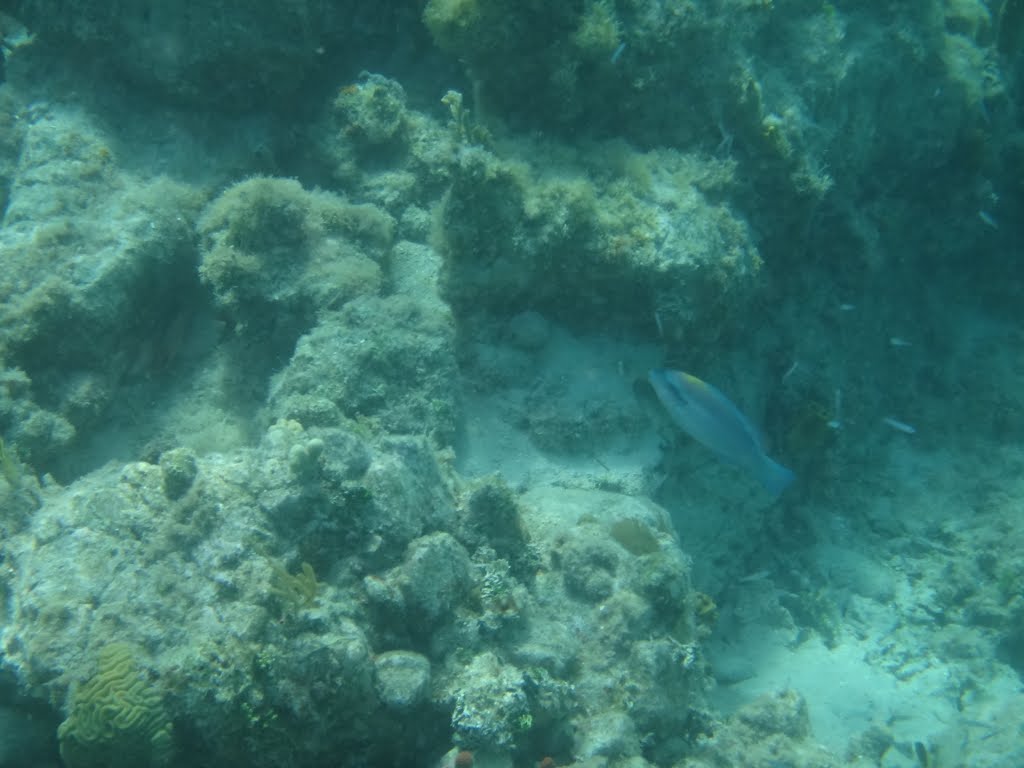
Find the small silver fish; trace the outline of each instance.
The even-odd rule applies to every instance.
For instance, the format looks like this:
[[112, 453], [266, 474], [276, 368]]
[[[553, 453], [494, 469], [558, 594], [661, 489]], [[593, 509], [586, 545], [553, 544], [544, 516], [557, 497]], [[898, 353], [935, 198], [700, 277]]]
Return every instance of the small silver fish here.
[[723, 460], [741, 467], [751, 473], [769, 493], [778, 496], [795, 478], [793, 472], [769, 458], [765, 453], [756, 430], [731, 401], [711, 385], [687, 373], [663, 369], [650, 370], [648, 378], [660, 400], [676, 424], [698, 441], [719, 455]]
[[907, 434], [916, 434], [916, 429], [909, 424], [891, 417], [885, 417], [880, 421], [894, 430]]

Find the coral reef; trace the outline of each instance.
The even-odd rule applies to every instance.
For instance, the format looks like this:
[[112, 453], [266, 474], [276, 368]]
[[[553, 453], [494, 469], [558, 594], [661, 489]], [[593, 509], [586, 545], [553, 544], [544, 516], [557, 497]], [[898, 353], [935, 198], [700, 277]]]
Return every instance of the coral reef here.
[[395, 224], [387, 215], [368, 205], [352, 205], [326, 192], [307, 192], [294, 180], [259, 177], [240, 182], [228, 189], [208, 205], [196, 224], [202, 239], [199, 275], [211, 289], [219, 306], [247, 347], [258, 346], [275, 364], [281, 355], [290, 353], [298, 336], [313, 326], [318, 312], [339, 308], [355, 297], [379, 292], [381, 281], [380, 258], [391, 243]]
[[317, 581], [313, 568], [308, 562], [302, 562], [299, 573], [291, 574], [280, 564], [271, 562], [272, 574], [270, 591], [281, 599], [288, 608], [309, 608], [315, 605], [316, 598], [321, 586]]
[[[521, 501], [496, 480], [462, 489], [423, 440], [397, 439], [368, 443], [336, 427], [308, 432], [293, 421], [272, 425], [259, 446], [227, 456], [191, 456], [195, 478], [184, 494], [167, 494], [168, 467], [139, 463], [88, 475], [64, 492], [52, 492], [26, 529], [4, 543], [12, 619], [2, 628], [8, 661], [24, 685], [56, 700], [68, 699], [69, 719], [60, 731], [69, 765], [100, 765], [76, 734], [109, 675], [150, 687], [137, 705], [159, 703], [158, 715], [131, 722], [183, 724], [175, 743], [225, 760], [278, 766], [286, 749], [314, 757], [345, 751], [371, 760], [404, 760], [423, 749], [423, 729], [411, 728], [409, 718], [431, 724], [437, 755], [447, 750], [445, 720], [457, 742], [484, 754], [569, 756], [575, 730], [594, 732], [622, 696], [635, 699], [629, 729], [675, 728], [700, 698], [686, 565], [658, 508], [612, 494], [548, 490]], [[58, 639], [71, 633], [87, 645], [102, 644], [115, 628], [125, 639], [102, 655], [95, 681], [67, 691], [55, 668], [81, 669], [74, 648]], [[569, 568], [617, 579], [615, 592], [578, 596]], [[295, 450], [317, 439], [323, 443], [318, 472], [293, 472]], [[626, 519], [644, 527], [643, 546], [628, 549], [609, 537]], [[609, 745], [580, 748], [595, 754], [639, 754], [635, 738], [618, 749]], [[571, 544], [578, 535], [608, 541], [598, 557]], [[272, 562], [303, 562], [304, 576], [266, 565]], [[150, 648], [144, 667], [126, 648]], [[650, 744], [643, 749], [676, 754], [679, 747]], [[53, 567], [63, 570], [60, 588], [48, 574]]]
[[[0, 709], [30, 700], [48, 729], [24, 760], [78, 767], [135, 765], [302, 765], [653, 766], [827, 766], [876, 764], [1008, 765], [1020, 751], [1015, 713], [1024, 653], [1017, 444], [1024, 432], [1016, 261], [1024, 148], [1019, 129], [1023, 3], [937, 0], [887, 9], [842, 3], [442, 0], [257, 5], [221, 0], [184, 10], [141, 0], [108, 3], [14, 0], [9, 9], [36, 34], [0, 50], [8, 76], [0, 91]], [[643, 382], [648, 368], [679, 365], [725, 383], [799, 469], [801, 491], [770, 508], [660, 431]], [[814, 681], [748, 702], [779, 670], [808, 675], [855, 658], [858, 679], [914, 706], [914, 721], [863, 722], [863, 733], [815, 725]], [[919, 427], [918, 444], [877, 427], [904, 415]]]
[[95, 675], [71, 692], [69, 717], [58, 728], [61, 756], [68, 768], [113, 768], [117, 766], [161, 766], [169, 763], [173, 755], [172, 726], [162, 701], [162, 691], [159, 683], [151, 679], [138, 661], [141, 650], [128, 643], [114, 642], [102, 647], [97, 655]]
[[527, 691], [528, 683], [521, 670], [502, 662], [492, 653], [484, 653], [473, 658], [465, 668], [462, 678], [457, 681], [458, 692], [455, 698], [452, 720], [456, 743], [468, 750], [484, 748], [499, 752], [511, 750], [525, 738], [533, 723]]
[[[654, 327], [656, 315], [670, 341], [692, 332], [697, 318], [723, 333], [737, 320], [736, 313], [756, 285], [761, 259], [745, 221], [727, 206], [710, 202], [706, 193], [731, 183], [730, 165], [694, 159], [669, 151], [640, 155], [617, 146], [597, 146], [571, 160], [549, 146], [524, 146], [519, 151], [532, 162], [508, 161], [481, 147], [465, 148], [454, 167], [452, 187], [444, 202], [439, 248], [446, 256], [445, 295], [460, 316], [486, 312], [509, 315], [532, 308], [571, 326], [586, 328], [590, 318], [601, 317], [609, 325]], [[636, 178], [613, 176], [617, 157]], [[575, 297], [570, 306], [562, 298], [569, 292]], [[673, 287], [687, 285], [684, 296]]]

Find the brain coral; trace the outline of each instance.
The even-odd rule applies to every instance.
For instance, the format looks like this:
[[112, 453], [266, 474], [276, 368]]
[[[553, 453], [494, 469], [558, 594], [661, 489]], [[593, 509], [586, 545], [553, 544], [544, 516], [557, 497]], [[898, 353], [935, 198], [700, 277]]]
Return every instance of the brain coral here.
[[172, 755], [171, 723], [162, 702], [161, 694], [137, 662], [139, 649], [128, 643], [117, 642], [106, 645], [99, 653], [96, 674], [72, 693], [69, 717], [57, 728], [61, 755], [68, 768], [117, 768], [121, 766], [160, 766], [168, 763]]

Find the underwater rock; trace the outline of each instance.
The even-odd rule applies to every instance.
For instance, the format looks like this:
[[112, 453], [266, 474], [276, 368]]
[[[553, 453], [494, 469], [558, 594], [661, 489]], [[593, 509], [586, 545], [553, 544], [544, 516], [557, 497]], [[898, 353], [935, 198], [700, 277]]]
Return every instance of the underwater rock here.
[[611, 711], [586, 718], [578, 725], [574, 753], [583, 759], [599, 757], [616, 758], [636, 756], [641, 753], [640, 739], [633, 721], [626, 713]]
[[339, 130], [355, 142], [377, 147], [394, 142], [402, 142], [405, 138], [402, 134], [406, 126], [407, 115], [405, 90], [398, 82], [380, 75], [363, 72], [357, 83], [342, 88], [334, 101], [333, 112], [339, 123]]
[[196, 457], [192, 451], [183, 448], [179, 448], [164, 452], [160, 456], [160, 466], [163, 473], [164, 490], [170, 500], [180, 499], [192, 486], [198, 472]]
[[273, 351], [290, 352], [297, 337], [314, 325], [317, 313], [329, 309], [337, 309], [358, 296], [376, 294], [381, 288], [380, 260], [391, 243], [395, 223], [384, 213], [369, 205], [353, 205], [330, 193], [305, 190], [293, 179], [254, 177], [233, 185], [205, 207], [196, 227], [201, 240], [200, 277], [211, 290], [223, 316], [232, 322], [234, 331], [248, 342]]
[[560, 552], [560, 565], [563, 570], [567, 590], [573, 595], [589, 602], [597, 602], [610, 596], [616, 583], [616, 569], [619, 563], [619, 557], [613, 543], [601, 537], [592, 537], [584, 538], [582, 536], [567, 543]]
[[[108, 410], [118, 399], [127, 400], [126, 387], [174, 367], [183, 357], [183, 310], [196, 297], [195, 254], [191, 229], [202, 196], [187, 186], [163, 176], [141, 178], [125, 169], [113, 150], [114, 136], [99, 120], [80, 109], [54, 105], [29, 112], [19, 110], [18, 142], [0, 136], [0, 150], [17, 151], [8, 161], [14, 165], [0, 231], [0, 248], [5, 258], [0, 277], [0, 344], [6, 389], [0, 396], [0, 418], [7, 422], [7, 442], [40, 473], [51, 472], [64, 481], [83, 469], [68, 449], [75, 438], [105, 426]], [[31, 386], [20, 386], [13, 377], [25, 378]]]
[[[699, 729], [705, 677], [692, 614], [688, 561], [678, 548], [664, 509], [637, 498], [606, 492], [544, 487], [534, 487], [520, 499], [524, 527], [544, 564], [531, 587], [532, 598], [547, 608], [542, 614], [527, 608], [526, 636], [516, 646], [514, 658], [531, 670], [539, 666], [572, 686], [574, 696], [567, 708], [573, 719], [571, 737], [577, 758], [600, 755], [612, 759], [657, 754], [659, 763], [671, 764], [687, 752], [686, 738], [693, 738]], [[636, 554], [613, 539], [611, 531], [623, 519], [644, 525], [658, 543], [657, 549]], [[609, 663], [609, 652], [626, 661]], [[640, 749], [640, 734], [652, 734]]]
[[[499, 317], [516, 316], [531, 309], [574, 329], [652, 328], [657, 315], [669, 340], [684, 337], [698, 321], [703, 335], [711, 325], [724, 330], [736, 317], [756, 283], [761, 260], [753, 236], [744, 219], [726, 204], [712, 203], [696, 185], [700, 161], [672, 151], [644, 154], [631, 151], [634, 164], [643, 169], [640, 181], [616, 183], [589, 171], [585, 162], [568, 163], [554, 145], [532, 146], [523, 143], [520, 155], [507, 159], [479, 146], [465, 147], [453, 167], [451, 189], [443, 201], [438, 247], [445, 259], [444, 294], [459, 317], [488, 313]], [[589, 162], [599, 166], [608, 162], [600, 147], [591, 148]], [[552, 164], [563, 163], [555, 174]]]
[[[360, 590], [332, 580], [332, 566], [355, 570], [363, 558], [393, 558], [389, 548], [373, 544], [372, 523], [385, 528], [391, 515], [438, 515], [429, 508], [448, 493], [444, 477], [430, 461], [434, 452], [399, 440], [376, 445], [371, 456], [382, 464], [399, 452], [394, 477], [421, 487], [416, 497], [380, 491], [380, 500], [396, 507], [377, 507], [359, 483], [369, 460], [330, 431], [314, 438], [294, 422], [278, 422], [255, 448], [208, 456], [167, 450], [162, 466], [140, 462], [90, 473], [66, 488], [48, 487], [42, 507], [4, 542], [5, 557], [12, 566], [7, 584], [10, 618], [3, 627], [4, 672], [37, 697], [66, 700], [68, 679], [89, 680], [96, 672], [80, 649], [118, 642], [146, 648], [145, 663], [123, 666], [125, 679], [155, 686], [162, 718], [129, 718], [132, 723], [174, 722], [203, 743], [206, 753], [221, 764], [282, 765], [286, 750], [317, 762], [332, 754], [407, 755], [424, 743], [421, 733], [397, 723], [428, 694], [429, 666], [418, 654], [372, 659], [368, 632], [378, 637], [387, 627], [373, 627]], [[409, 613], [434, 627], [445, 624], [453, 602], [469, 587], [467, 555], [452, 536], [438, 533], [414, 542], [402, 571]], [[69, 765], [119, 765], [116, 755], [136, 756], [135, 765], [158, 760], [139, 753], [129, 732], [100, 745], [107, 756], [92, 758], [94, 736], [77, 736], [80, 721], [97, 721], [80, 703], [91, 688], [73, 696], [62, 740]], [[281, 604], [281, 573], [270, 566], [276, 561], [289, 576], [300, 567], [316, 573], [315, 594]], [[292, 448], [322, 440], [323, 474], [312, 478], [294, 473]], [[175, 496], [193, 473], [204, 478], [173, 500], [166, 490], [166, 476], [178, 457], [186, 461]], [[394, 709], [387, 732], [360, 746], [370, 720], [379, 717], [384, 702]], [[305, 735], [281, 742], [280, 727]], [[398, 509], [405, 504], [422, 505], [424, 510]]]
[[483, 749], [501, 752], [510, 750], [527, 737], [532, 724], [527, 691], [528, 684], [521, 670], [512, 665], [503, 663], [491, 652], [476, 655], [468, 664], [455, 685], [454, 707], [452, 721], [456, 744], [467, 749]]
[[415, 540], [410, 544], [405, 560], [399, 568], [396, 577], [404, 594], [410, 621], [414, 624], [417, 633], [425, 632], [442, 620], [467, 591], [469, 586], [469, 558], [463, 547], [448, 533], [435, 533]]
[[440, 303], [439, 281], [441, 269], [441, 257], [429, 246], [404, 240], [397, 243], [390, 253], [390, 275], [395, 292], [411, 296], [426, 297], [437, 296]]
[[709, 765], [813, 765], [825, 768], [839, 768], [848, 763], [813, 741], [806, 701], [798, 694], [788, 690], [766, 694], [741, 708], [724, 722], [707, 723], [707, 727], [714, 730], [715, 738], [702, 741], [680, 765], [684, 768], [702, 768]]
[[428, 659], [420, 654], [407, 651], [389, 651], [377, 656], [374, 662], [376, 691], [382, 702], [389, 708], [400, 710], [406, 710], [418, 705], [424, 701], [429, 693], [430, 679], [430, 664]]
[[459, 139], [454, 131], [426, 112], [406, 108], [404, 88], [398, 81], [363, 71], [356, 81], [342, 85], [323, 118], [312, 128], [311, 135], [317, 164], [328, 171], [338, 185], [354, 197], [376, 205], [401, 221], [399, 232], [402, 237], [421, 243], [427, 242], [433, 227], [431, 210], [450, 183], [450, 170]]
[[363, 423], [369, 430], [395, 434], [430, 434], [442, 446], [454, 438], [456, 409], [455, 328], [448, 308], [427, 298], [396, 295], [383, 298], [364, 296], [350, 302], [338, 312], [324, 315], [318, 324], [298, 339], [290, 361], [272, 380], [269, 401], [270, 412], [280, 417], [301, 419], [311, 402], [322, 403], [320, 407], [328, 416], [336, 410], [349, 419]]
[[537, 566], [536, 557], [522, 524], [518, 498], [498, 474], [484, 479], [470, 489], [459, 510], [458, 523], [458, 538], [472, 550], [482, 547], [490, 548], [499, 557], [508, 560], [516, 577], [529, 579]]

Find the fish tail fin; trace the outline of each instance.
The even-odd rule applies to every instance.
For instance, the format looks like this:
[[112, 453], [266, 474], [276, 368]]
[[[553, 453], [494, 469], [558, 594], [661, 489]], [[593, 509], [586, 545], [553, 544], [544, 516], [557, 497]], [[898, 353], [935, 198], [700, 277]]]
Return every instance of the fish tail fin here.
[[792, 483], [795, 478], [795, 474], [787, 468], [767, 457], [765, 457], [762, 470], [759, 478], [761, 483], [766, 490], [774, 496], [778, 496]]

